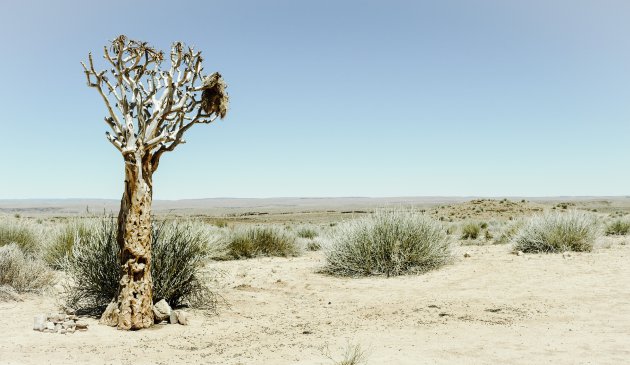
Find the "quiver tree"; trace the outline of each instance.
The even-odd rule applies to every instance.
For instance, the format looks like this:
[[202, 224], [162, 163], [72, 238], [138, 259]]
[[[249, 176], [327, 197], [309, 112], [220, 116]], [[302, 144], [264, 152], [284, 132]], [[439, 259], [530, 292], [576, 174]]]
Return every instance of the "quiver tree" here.
[[103, 48], [107, 69], [96, 70], [91, 52], [87, 64], [82, 62], [88, 85], [96, 89], [104, 101], [108, 114], [104, 120], [111, 130], [106, 132], [107, 139], [119, 150], [125, 163], [125, 184], [118, 219], [118, 229], [117, 240], [120, 247], [121, 276], [117, 296], [103, 315], [103, 321], [120, 329], [138, 329], [150, 327], [154, 323], [151, 269], [151, 235], [152, 175], [156, 170], [163, 153], [174, 150], [179, 144], [184, 143], [183, 134], [195, 124], [208, 124], [226, 115], [228, 104], [226, 85], [218, 72], [204, 77], [201, 53], [179, 42], [173, 43], [169, 55], [170, 67], [162, 69], [165, 54], [152, 48], [144, 42], [134, 41], [122, 35]]

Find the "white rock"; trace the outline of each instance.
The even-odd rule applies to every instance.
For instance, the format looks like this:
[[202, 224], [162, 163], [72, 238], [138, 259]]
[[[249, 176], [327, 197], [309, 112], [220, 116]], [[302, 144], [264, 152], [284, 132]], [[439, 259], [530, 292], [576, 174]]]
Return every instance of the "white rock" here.
[[170, 315], [169, 318], [169, 323], [172, 324], [177, 324], [178, 322], [178, 312], [180, 312], [176, 310], [172, 310]]
[[55, 324], [52, 322], [48, 321], [47, 323], [46, 321], [46, 329], [50, 331], [54, 331], [55, 329]]
[[521, 256], [525, 254], [524, 253], [523, 251], [517, 251], [516, 254], [517, 256]]
[[177, 320], [179, 324], [183, 325], [187, 325], [189, 324], [189, 320], [188, 315], [186, 312], [182, 311], [176, 311], [177, 316]]
[[100, 323], [103, 324], [110, 326], [117, 326], [118, 324], [118, 318], [119, 310], [117, 306], [117, 303], [113, 302], [107, 306], [107, 307], [100, 319]]
[[153, 305], [153, 309], [155, 321], [155, 323], [158, 323], [162, 321], [170, 319], [171, 312], [171, 308], [167, 302], [163, 299]]
[[34, 324], [33, 329], [37, 331], [43, 331], [45, 328], [46, 330], [46, 315], [42, 314], [39, 314], [34, 317]]

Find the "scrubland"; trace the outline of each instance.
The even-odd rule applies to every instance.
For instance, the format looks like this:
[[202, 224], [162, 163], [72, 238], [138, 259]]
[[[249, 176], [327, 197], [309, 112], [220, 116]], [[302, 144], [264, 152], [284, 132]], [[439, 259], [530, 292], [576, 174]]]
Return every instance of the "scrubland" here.
[[[0, 364], [82, 363], [135, 364], [183, 364], [195, 362], [206, 364], [521, 364], [543, 363], [566, 364], [623, 364], [630, 358], [630, 264], [630, 208], [601, 201], [528, 201], [524, 199], [478, 199], [457, 203], [423, 205], [403, 204], [348, 210], [319, 210], [269, 214], [156, 215], [153, 233], [153, 260], [154, 298], [191, 313], [189, 326], [157, 325], [148, 330], [127, 333], [97, 323], [99, 314], [115, 294], [118, 271], [115, 218], [91, 214], [55, 216], [6, 213], [0, 216], [0, 324], [5, 332], [0, 338]], [[72, 309], [91, 325], [88, 332], [63, 335], [32, 331], [33, 315]]]

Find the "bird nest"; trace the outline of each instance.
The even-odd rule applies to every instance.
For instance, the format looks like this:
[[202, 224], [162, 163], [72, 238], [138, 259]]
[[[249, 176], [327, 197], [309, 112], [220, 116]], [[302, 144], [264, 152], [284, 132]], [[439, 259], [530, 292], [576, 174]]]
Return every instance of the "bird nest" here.
[[218, 115], [222, 120], [226, 115], [229, 103], [229, 97], [226, 91], [227, 86], [222, 77], [217, 71], [211, 75], [205, 78], [201, 89], [203, 90], [201, 97], [201, 107], [205, 114], [209, 115], [212, 114]]

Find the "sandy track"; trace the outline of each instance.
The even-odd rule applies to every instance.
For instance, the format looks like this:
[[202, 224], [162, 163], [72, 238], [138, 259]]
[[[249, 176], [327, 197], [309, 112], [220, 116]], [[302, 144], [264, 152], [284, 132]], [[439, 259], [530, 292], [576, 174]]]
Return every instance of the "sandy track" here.
[[[514, 256], [507, 253], [507, 246], [460, 247], [454, 264], [422, 276], [352, 279], [334, 278], [315, 273], [324, 260], [320, 252], [297, 258], [265, 258], [241, 261], [220, 262], [215, 265], [224, 272], [222, 295], [232, 304], [230, 308], [221, 308], [219, 315], [208, 317], [194, 312], [190, 326], [162, 325], [141, 332], [120, 332], [90, 320], [90, 331], [68, 335], [48, 334], [31, 331], [32, 318], [36, 313], [56, 310], [55, 300], [33, 296], [20, 303], [0, 303], [0, 364], [333, 364], [323, 354], [325, 346], [337, 359], [348, 343], [362, 345], [368, 352], [368, 364], [630, 364], [630, 246], [609, 240], [613, 245], [587, 254]], [[462, 258], [463, 251], [471, 252], [471, 258]]]

